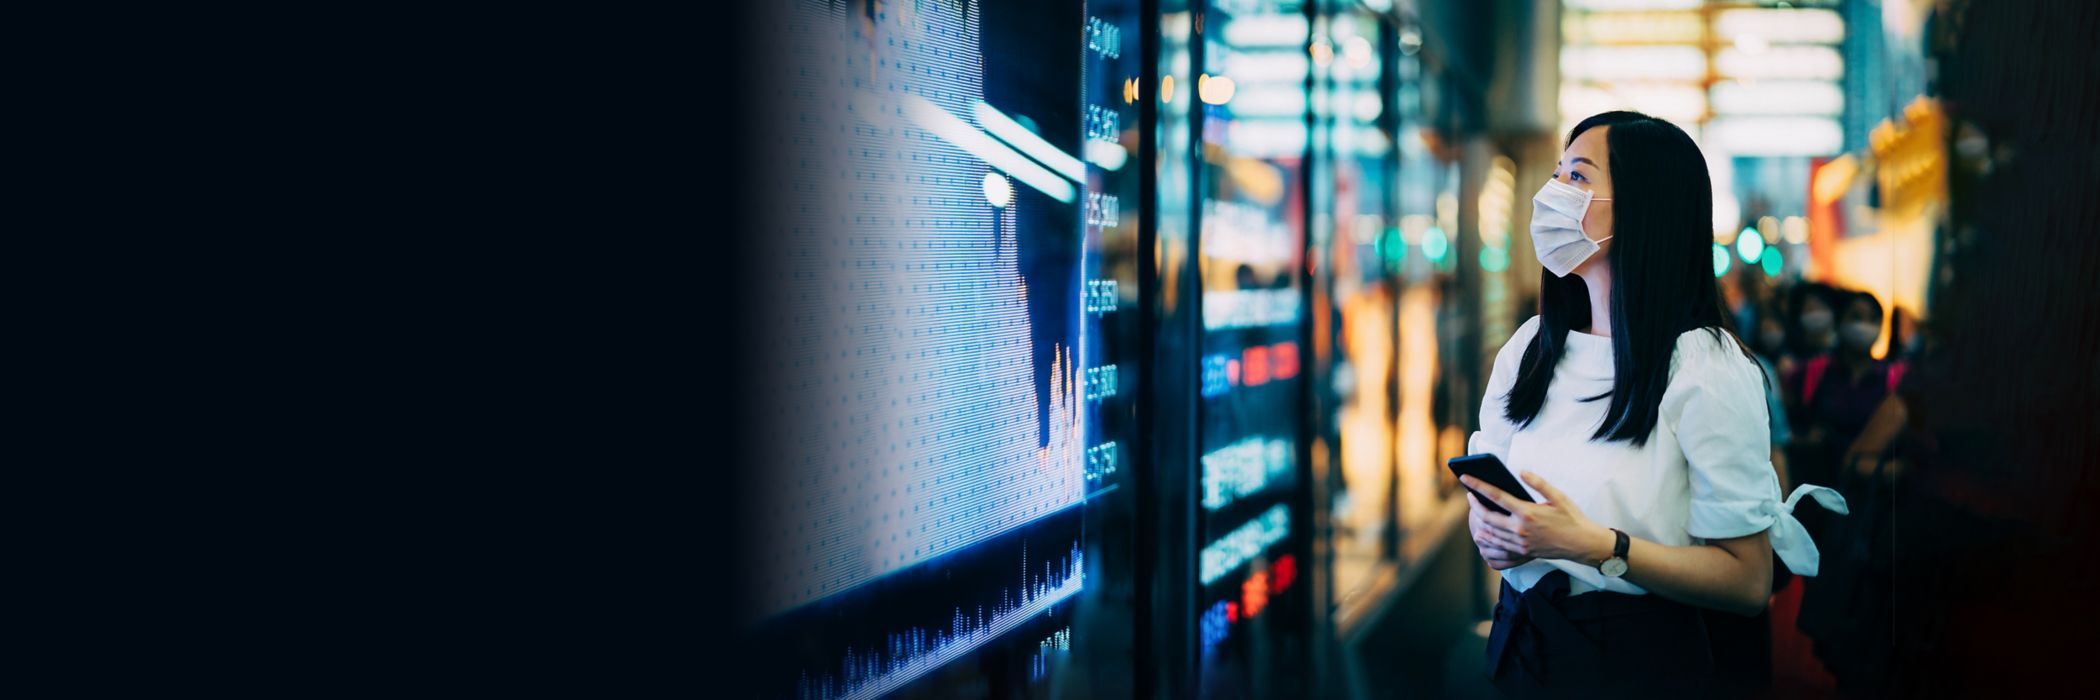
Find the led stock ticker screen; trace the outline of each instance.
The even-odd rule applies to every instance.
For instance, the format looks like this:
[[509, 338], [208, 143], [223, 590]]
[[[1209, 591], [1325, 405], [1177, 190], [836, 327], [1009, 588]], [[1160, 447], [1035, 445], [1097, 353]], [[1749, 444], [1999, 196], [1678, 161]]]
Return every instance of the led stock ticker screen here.
[[[769, 27], [783, 36], [769, 71], [779, 177], [756, 271], [777, 299], [759, 321], [766, 357], [757, 409], [769, 425], [747, 496], [755, 513], [747, 563], [764, 696], [806, 698], [1032, 696], [1055, 684], [1131, 686], [1129, 474], [1136, 365], [1124, 357], [1135, 345], [1135, 198], [1138, 54], [1123, 38], [1137, 34], [1136, 2], [923, 1], [919, 2], [800, 2], [771, 12]], [[1080, 663], [1091, 644], [1122, 660]]]
[[1311, 608], [1299, 570], [1303, 559], [1298, 470], [1303, 358], [1304, 175], [1307, 44], [1309, 29], [1301, 3], [1241, 0], [1205, 6], [1200, 66], [1191, 104], [1200, 143], [1195, 199], [1200, 207], [1201, 353], [1198, 441], [1200, 452], [1198, 689], [1206, 697], [1270, 696], [1306, 685], [1290, 676], [1295, 665], [1260, 662], [1293, 655], [1306, 641], [1289, 621], [1308, 618]]
[[[924, 0], [907, 2], [792, 2], [768, 8], [761, 105], [767, 212], [749, 268], [769, 298], [755, 318], [757, 455], [738, 505], [750, 513], [741, 569], [765, 698], [1128, 696], [1164, 677], [1169, 689], [1220, 698], [1306, 687], [1295, 675], [1312, 613], [1300, 402], [1305, 393], [1305, 7], [1294, 2], [1157, 3], [1151, 18], [1137, 0]], [[1142, 388], [1164, 386], [1151, 421], [1196, 440], [1186, 455], [1156, 466], [1136, 408]], [[1175, 306], [1175, 329], [1150, 327], [1139, 281], [1193, 285], [1194, 304]], [[1155, 214], [1159, 239], [1197, 240], [1191, 256], [1141, 242], [1141, 223]], [[1160, 468], [1152, 503], [1137, 503], [1140, 469]], [[1168, 527], [1174, 513], [1193, 515], [1193, 531]], [[1160, 43], [1145, 66], [1147, 26]], [[1169, 576], [1137, 588], [1144, 571]], [[1169, 626], [1140, 634], [1142, 618]]]

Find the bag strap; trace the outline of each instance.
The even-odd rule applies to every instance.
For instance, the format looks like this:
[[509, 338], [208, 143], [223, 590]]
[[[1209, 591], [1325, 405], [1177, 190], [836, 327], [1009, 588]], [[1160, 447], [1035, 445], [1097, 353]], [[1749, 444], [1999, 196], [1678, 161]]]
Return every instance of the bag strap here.
[[1806, 361], [1803, 368], [1803, 380], [1801, 404], [1805, 407], [1811, 404], [1816, 390], [1829, 365], [1829, 356], [1815, 356]]

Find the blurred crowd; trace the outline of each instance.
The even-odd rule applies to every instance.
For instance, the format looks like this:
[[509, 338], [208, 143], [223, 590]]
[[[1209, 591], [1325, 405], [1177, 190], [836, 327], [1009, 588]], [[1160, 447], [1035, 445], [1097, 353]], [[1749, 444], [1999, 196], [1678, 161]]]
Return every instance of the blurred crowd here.
[[1772, 460], [1785, 493], [1802, 483], [1830, 486], [1845, 495], [1851, 514], [1843, 516], [1822, 510], [1806, 498], [1795, 511], [1821, 548], [1822, 562], [1816, 577], [1798, 577], [1775, 561], [1774, 604], [1766, 614], [1750, 620], [1716, 620], [1716, 628], [1730, 628], [1741, 657], [1750, 661], [1741, 672], [1743, 686], [1782, 689], [1803, 684], [1867, 695], [1885, 688], [1890, 667], [1889, 522], [1892, 483], [1903, 472], [1898, 441], [1904, 435], [1905, 409], [1899, 390], [1913, 359], [1921, 356], [1928, 338], [1924, 322], [1866, 291], [1792, 278], [1771, 279], [1750, 267], [1721, 281], [1731, 319], [1767, 373]]
[[1888, 308], [1871, 292], [1791, 279], [1771, 281], [1751, 269], [1729, 277], [1723, 284], [1730, 312], [1742, 338], [1750, 344], [1771, 380], [1773, 459], [1786, 489], [1800, 483], [1835, 484], [1848, 469], [1864, 475], [1883, 467], [1877, 457], [1888, 449], [1886, 420], [1875, 431], [1876, 418], [1893, 419], [1893, 400], [1911, 358], [1920, 354], [1924, 328], [1914, 315]]

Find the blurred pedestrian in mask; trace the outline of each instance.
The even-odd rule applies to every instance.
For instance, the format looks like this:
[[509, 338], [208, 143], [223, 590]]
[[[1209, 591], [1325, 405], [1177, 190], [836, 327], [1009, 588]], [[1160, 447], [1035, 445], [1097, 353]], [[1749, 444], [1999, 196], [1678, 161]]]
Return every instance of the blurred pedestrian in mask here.
[[1790, 464], [1795, 478], [1813, 483], [1824, 474], [1817, 459], [1803, 453], [1809, 445], [1808, 434], [1813, 428], [1811, 415], [1806, 409], [1802, 394], [1804, 382], [1804, 363], [1826, 355], [1836, 344], [1836, 317], [1832, 297], [1839, 295], [1839, 291], [1821, 283], [1801, 282], [1789, 289], [1785, 311], [1785, 351], [1774, 363], [1780, 372], [1784, 400], [1795, 439], [1790, 448]]
[[1814, 283], [1804, 283], [1794, 287], [1791, 305], [1795, 327], [1789, 335], [1793, 343], [1791, 350], [1797, 357], [1810, 357], [1832, 349], [1836, 343], [1835, 327], [1836, 317], [1831, 298], [1838, 292], [1825, 285]]
[[1779, 359], [1788, 354], [1786, 344], [1787, 337], [1784, 321], [1773, 311], [1768, 311], [1758, 319], [1754, 332], [1754, 349], [1767, 360], [1776, 364]]
[[1791, 369], [1792, 352], [1787, 343], [1788, 338], [1785, 320], [1776, 308], [1768, 308], [1757, 321], [1753, 331], [1749, 336], [1757, 353], [1762, 357], [1784, 372]]

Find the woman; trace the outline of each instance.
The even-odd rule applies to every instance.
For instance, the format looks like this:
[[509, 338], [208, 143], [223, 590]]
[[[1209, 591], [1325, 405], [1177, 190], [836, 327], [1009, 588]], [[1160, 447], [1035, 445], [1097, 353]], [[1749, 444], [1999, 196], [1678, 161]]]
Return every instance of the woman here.
[[1711, 183], [1698, 147], [1676, 126], [1638, 113], [1612, 112], [1587, 118], [1573, 129], [1554, 177], [1535, 198], [1532, 236], [1542, 266], [1539, 315], [1524, 324], [1501, 349], [1492, 372], [1470, 452], [1494, 454], [1520, 476], [1536, 502], [1526, 502], [1469, 477], [1463, 483], [1510, 514], [1497, 514], [1472, 497], [1469, 525], [1479, 553], [1505, 580], [1489, 643], [1488, 667], [1497, 686], [1518, 695], [1697, 691], [1714, 687], [1720, 667], [1710, 650], [1702, 609], [1752, 616], [1768, 603], [1774, 553], [1798, 574], [1815, 574], [1817, 552], [1790, 512], [1804, 493], [1840, 511], [1844, 501], [1828, 489], [1804, 485], [1781, 504], [1778, 478], [1770, 462], [1764, 377], [1739, 340], [1723, 329], [1723, 311], [1711, 270]]

